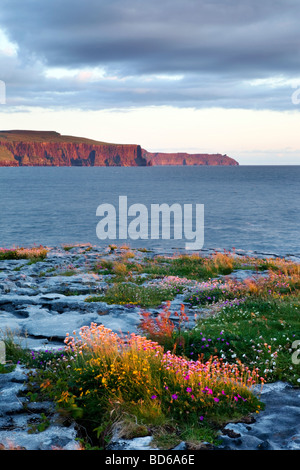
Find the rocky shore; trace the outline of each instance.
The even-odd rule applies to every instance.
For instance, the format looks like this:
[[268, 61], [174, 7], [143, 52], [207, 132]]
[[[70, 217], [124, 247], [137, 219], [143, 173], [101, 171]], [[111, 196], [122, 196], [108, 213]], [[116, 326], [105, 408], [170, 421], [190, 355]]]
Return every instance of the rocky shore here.
[[[86, 298], [92, 295], [99, 295], [108, 289], [112, 274], [97, 274], [90, 269], [99, 259], [114, 258], [118, 253], [109, 247], [104, 249], [87, 245], [81, 245], [72, 247], [58, 247], [50, 249], [45, 260], [30, 263], [28, 259], [0, 260], [0, 329], [3, 334], [9, 333], [23, 347], [33, 350], [59, 349], [65, 346], [63, 342], [67, 333], [78, 332], [80, 328], [93, 322], [104, 325], [119, 334], [136, 332], [140, 321], [140, 306], [111, 304], [104, 302], [86, 302]], [[56, 413], [51, 403], [29, 403], [26, 395], [22, 393], [26, 387], [26, 369], [18, 365], [14, 371], [0, 375], [0, 445], [5, 447], [14, 446], [30, 450], [78, 449], [75, 423], [65, 422]], [[265, 385], [262, 398], [266, 405], [265, 410], [251, 421], [228, 424], [222, 431], [219, 449], [248, 450], [300, 450], [300, 390], [282, 382]], [[110, 449], [139, 450], [150, 450], [151, 436], [130, 440], [117, 440], [111, 443]], [[182, 295], [178, 294], [170, 305], [173, 320], [182, 300]], [[45, 415], [49, 421], [47, 428], [41, 432], [34, 431]], [[141, 260], [146, 256], [156, 256], [157, 254], [134, 250], [135, 260]], [[236, 278], [254, 275], [250, 270], [233, 273]], [[192, 326], [194, 319], [194, 309], [185, 310]], [[159, 309], [146, 309], [156, 316]], [[180, 449], [186, 449], [186, 444], [182, 443]], [[203, 316], [208, 313], [203, 309]]]

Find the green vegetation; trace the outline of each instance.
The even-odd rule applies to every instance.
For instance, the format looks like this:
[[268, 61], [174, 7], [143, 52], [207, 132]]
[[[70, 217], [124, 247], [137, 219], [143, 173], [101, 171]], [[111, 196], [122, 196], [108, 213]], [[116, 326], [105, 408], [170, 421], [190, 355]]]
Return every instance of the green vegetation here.
[[217, 429], [228, 420], [237, 419], [251, 412], [259, 412], [262, 406], [258, 398], [250, 392], [249, 386], [261, 382], [257, 372], [244, 367], [241, 363], [227, 364], [212, 358], [205, 363], [190, 361], [167, 352], [157, 343], [135, 334], [122, 338], [101, 325], [93, 324], [89, 327], [82, 327], [79, 337], [66, 337], [66, 349], [64, 353], [47, 361], [46, 365], [30, 376], [29, 385], [29, 394], [35, 400], [40, 398], [54, 400], [62, 412], [73, 417], [87, 430], [92, 441], [101, 447], [105, 447], [115, 429], [120, 429], [124, 437], [143, 435], [150, 432], [162, 441], [172, 427], [178, 435], [208, 438], [217, 441]]
[[0, 248], [0, 260], [9, 260], [28, 259], [32, 261], [41, 261], [45, 259], [48, 253], [48, 249], [44, 247], [40, 246], [39, 247], [29, 248], [20, 248], [6, 249]]
[[86, 299], [87, 302], [94, 302], [101, 301], [109, 304], [130, 305], [136, 305], [142, 307], [153, 307], [161, 305], [163, 301], [174, 299], [176, 292], [174, 289], [170, 288], [148, 287], [125, 283], [116, 283], [111, 287], [110, 287], [104, 295], [98, 296], [91, 296]]
[[[142, 327], [149, 337], [179, 354], [191, 358], [201, 357], [204, 361], [213, 355], [229, 361], [239, 358], [246, 366], [258, 368], [260, 374], [268, 381], [283, 380], [299, 387], [300, 381], [300, 365], [292, 362], [293, 343], [300, 338], [300, 270], [299, 265], [277, 259], [266, 263], [269, 267], [268, 276], [247, 280], [243, 282], [229, 281], [222, 283], [218, 281], [211, 281], [199, 284], [201, 288], [197, 287], [192, 294], [187, 294], [184, 300], [183, 308], [190, 307], [196, 308], [195, 312], [201, 312], [201, 308], [206, 308], [207, 314], [205, 318], [198, 317], [195, 328], [189, 329], [178, 329], [170, 322], [168, 309], [164, 310], [156, 321], [145, 312]], [[179, 283], [179, 278], [174, 280]]]

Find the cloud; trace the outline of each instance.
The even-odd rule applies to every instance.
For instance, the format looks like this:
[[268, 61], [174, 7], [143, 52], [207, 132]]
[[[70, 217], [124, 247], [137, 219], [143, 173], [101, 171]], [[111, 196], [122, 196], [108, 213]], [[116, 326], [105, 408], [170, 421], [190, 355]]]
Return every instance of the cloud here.
[[[200, 108], [216, 106], [267, 109], [295, 109], [291, 101], [292, 90], [290, 80], [300, 80], [299, 63], [299, 25], [300, 3], [296, 0], [253, 0], [249, 2], [238, 0], [155, 0], [148, 2], [140, 0], [67, 0], [63, 2], [56, 0], [28, 0], [3, 0], [0, 15], [0, 25], [17, 54], [0, 54], [1, 79], [7, 81], [8, 104], [29, 106], [74, 107], [93, 109], [158, 105], [168, 105]], [[61, 70], [55, 77], [54, 70]]]

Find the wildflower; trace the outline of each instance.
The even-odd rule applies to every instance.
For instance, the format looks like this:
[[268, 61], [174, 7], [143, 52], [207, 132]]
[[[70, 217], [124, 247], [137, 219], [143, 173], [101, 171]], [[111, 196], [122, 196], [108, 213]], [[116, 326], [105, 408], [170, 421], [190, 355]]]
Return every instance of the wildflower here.
[[178, 399], [178, 395], [177, 394], [173, 394], [172, 397], [173, 400], [177, 400]]
[[215, 397], [214, 400], [215, 402], [219, 402], [219, 398]]
[[156, 399], [158, 397], [156, 395], [152, 395], [151, 398], [152, 399]]
[[188, 387], [187, 386], [186, 390], [189, 394], [190, 393], [192, 392], [192, 388]]

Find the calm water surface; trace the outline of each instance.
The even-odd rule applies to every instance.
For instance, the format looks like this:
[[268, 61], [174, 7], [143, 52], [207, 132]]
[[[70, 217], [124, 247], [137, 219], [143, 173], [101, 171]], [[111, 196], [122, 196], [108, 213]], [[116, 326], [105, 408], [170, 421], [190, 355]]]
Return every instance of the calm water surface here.
[[[128, 205], [139, 203], [146, 205], [150, 211], [150, 205], [156, 203], [205, 204], [205, 234], [204, 249], [233, 249], [283, 255], [300, 253], [300, 166], [250, 166], [228, 167], [184, 167], [90, 167], [84, 168], [68, 167], [34, 167], [0, 168], [0, 246], [5, 247], [41, 244], [52, 246], [68, 243], [89, 243], [102, 246], [114, 241], [100, 241], [96, 234], [96, 226], [100, 219], [96, 215], [97, 206], [104, 203], [113, 204], [117, 209], [120, 194], [128, 197]], [[182, 249], [187, 240], [160, 240], [148, 240], [126, 241], [130, 246], [157, 247], [164, 249]], [[115, 240], [115, 244], [123, 244], [124, 241]]]

